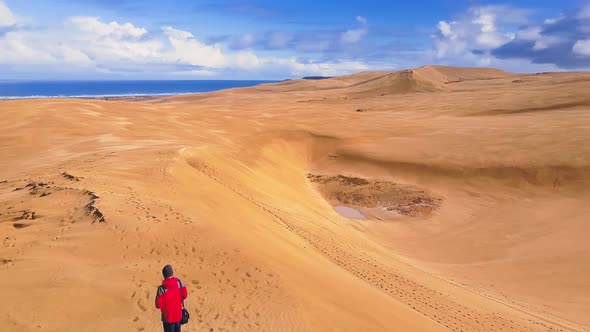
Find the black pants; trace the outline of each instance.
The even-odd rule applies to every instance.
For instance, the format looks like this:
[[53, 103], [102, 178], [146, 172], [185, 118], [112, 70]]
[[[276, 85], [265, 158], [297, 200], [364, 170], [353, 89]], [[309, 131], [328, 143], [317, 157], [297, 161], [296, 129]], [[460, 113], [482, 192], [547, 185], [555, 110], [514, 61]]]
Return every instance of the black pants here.
[[181, 324], [180, 322], [174, 323], [169, 323], [163, 322], [163, 326], [164, 332], [181, 332]]

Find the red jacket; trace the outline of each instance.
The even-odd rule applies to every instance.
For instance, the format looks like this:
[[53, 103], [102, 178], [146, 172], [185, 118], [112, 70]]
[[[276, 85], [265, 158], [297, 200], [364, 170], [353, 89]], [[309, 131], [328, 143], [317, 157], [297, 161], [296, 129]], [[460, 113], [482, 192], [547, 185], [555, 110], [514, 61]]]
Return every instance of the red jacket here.
[[157, 295], [155, 302], [156, 308], [161, 309], [162, 315], [162, 320], [168, 323], [174, 323], [182, 321], [182, 309], [183, 305], [182, 300], [187, 298], [187, 288], [180, 280], [174, 277], [170, 277], [162, 281], [162, 285], [158, 287]]

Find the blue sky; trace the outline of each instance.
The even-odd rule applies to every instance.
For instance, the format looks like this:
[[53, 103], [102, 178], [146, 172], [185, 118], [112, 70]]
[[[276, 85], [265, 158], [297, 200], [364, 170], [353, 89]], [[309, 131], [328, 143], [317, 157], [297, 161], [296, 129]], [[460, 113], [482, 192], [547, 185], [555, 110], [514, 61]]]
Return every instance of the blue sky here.
[[0, 0], [0, 79], [279, 79], [312, 75], [332, 76], [367, 70], [397, 70], [431, 64], [496, 67], [520, 72], [590, 69], [590, 0], [535, 0], [507, 1], [445, 0], [409, 1], [308, 1], [231, 0], [225, 1], [149, 0]]

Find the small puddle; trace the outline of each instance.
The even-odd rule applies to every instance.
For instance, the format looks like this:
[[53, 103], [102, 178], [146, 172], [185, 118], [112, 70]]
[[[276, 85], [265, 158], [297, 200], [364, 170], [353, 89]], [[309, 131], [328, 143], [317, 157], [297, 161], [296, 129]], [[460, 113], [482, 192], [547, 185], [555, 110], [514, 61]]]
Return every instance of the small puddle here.
[[367, 217], [357, 210], [356, 209], [345, 206], [335, 206], [335, 211], [341, 215], [347, 218], [354, 219], [367, 219]]

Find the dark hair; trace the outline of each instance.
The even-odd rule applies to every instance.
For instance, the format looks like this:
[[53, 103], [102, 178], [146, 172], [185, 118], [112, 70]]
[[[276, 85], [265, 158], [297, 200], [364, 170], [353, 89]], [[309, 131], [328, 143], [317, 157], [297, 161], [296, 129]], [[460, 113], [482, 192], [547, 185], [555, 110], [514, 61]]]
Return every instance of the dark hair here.
[[172, 274], [174, 273], [171, 265], [167, 265], [162, 268], [162, 273], [164, 277], [165, 278], [169, 278], [174, 275]]

